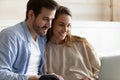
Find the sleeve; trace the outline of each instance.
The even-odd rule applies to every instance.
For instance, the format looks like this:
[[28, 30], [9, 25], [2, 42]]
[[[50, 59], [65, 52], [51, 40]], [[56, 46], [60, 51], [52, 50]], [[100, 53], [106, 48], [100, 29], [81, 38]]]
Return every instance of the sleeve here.
[[3, 31], [1, 32], [0, 33], [0, 80], [28, 80], [28, 77], [26, 75], [22, 74], [20, 74], [12, 72], [12, 66], [14, 63], [17, 51], [17, 45], [15, 35], [16, 34], [8, 31]]
[[40, 45], [41, 53], [41, 59], [38, 72], [38, 75], [43, 75], [45, 72], [44, 68], [45, 70], [45, 53], [46, 41], [46, 36], [42, 36], [42, 38], [40, 35], [40, 40], [39, 44], [42, 44]]
[[91, 67], [92, 67], [93, 78], [97, 79], [98, 77], [98, 76], [100, 69], [101, 63], [100, 58], [95, 51], [93, 47], [92, 49], [92, 47], [88, 42], [88, 45], [86, 45], [86, 48], [88, 55]]

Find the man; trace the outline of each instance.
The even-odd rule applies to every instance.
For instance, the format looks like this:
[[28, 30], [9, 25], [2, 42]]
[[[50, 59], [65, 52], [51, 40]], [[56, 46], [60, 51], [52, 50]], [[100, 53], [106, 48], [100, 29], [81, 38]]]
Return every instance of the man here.
[[29, 0], [27, 4], [26, 18], [25, 21], [22, 22], [17, 24], [12, 27], [7, 28], [0, 32], [0, 80], [39, 80], [41, 74], [42, 75], [43, 73], [44, 55], [44, 50], [46, 41], [46, 37], [45, 36], [48, 30], [51, 26], [52, 19], [54, 19], [54, 17], [58, 4], [53, 0]]

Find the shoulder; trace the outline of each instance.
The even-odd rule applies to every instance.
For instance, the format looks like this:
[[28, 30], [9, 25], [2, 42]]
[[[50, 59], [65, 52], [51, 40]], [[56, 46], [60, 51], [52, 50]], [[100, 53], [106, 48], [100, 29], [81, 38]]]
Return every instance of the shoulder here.
[[86, 38], [74, 35], [72, 36], [73, 42], [78, 42], [85, 43], [89, 42], [86, 40]]
[[19, 23], [13, 26], [11, 26], [2, 30], [0, 33], [0, 38], [10, 39], [14, 40], [16, 38], [20, 36], [18, 35], [23, 35], [22, 25]]
[[7, 34], [8, 33], [12, 33], [10, 34], [18, 32], [21, 28], [20, 26], [22, 26], [21, 23], [18, 23], [18, 24], [11, 26], [8, 27], [2, 30], [1, 33]]
[[84, 47], [88, 48], [93, 49], [92, 45], [90, 44], [86, 38], [78, 36], [74, 36], [73, 34], [72, 38], [73, 36], [73, 42], [77, 44], [76, 45], [84, 46]]

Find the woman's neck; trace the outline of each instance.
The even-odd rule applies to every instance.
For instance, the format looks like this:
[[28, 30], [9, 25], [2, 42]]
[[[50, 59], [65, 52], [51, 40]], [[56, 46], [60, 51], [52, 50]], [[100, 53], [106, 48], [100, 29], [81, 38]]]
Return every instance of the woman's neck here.
[[51, 37], [50, 41], [55, 44], [63, 44], [64, 42], [64, 40], [60, 40], [54, 37]]

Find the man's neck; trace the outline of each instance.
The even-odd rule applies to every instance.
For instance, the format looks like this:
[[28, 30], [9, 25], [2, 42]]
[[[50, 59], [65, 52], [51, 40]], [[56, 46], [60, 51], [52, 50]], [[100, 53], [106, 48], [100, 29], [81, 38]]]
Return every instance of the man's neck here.
[[32, 24], [28, 21], [26, 21], [27, 25], [28, 28], [33, 39], [34, 40], [36, 41], [37, 37], [37, 34], [34, 30]]

